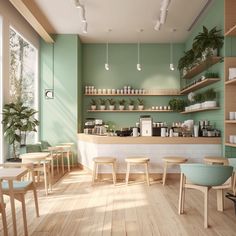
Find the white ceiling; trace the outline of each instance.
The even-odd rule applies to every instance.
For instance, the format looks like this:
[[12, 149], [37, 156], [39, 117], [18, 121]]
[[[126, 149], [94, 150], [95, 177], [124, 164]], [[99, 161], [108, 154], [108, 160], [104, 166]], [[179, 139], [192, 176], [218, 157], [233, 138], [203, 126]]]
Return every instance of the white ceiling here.
[[[85, 6], [86, 13], [86, 17], [88, 24], [88, 33], [86, 34], [82, 33], [82, 25], [80, 11], [74, 4], [74, 0], [31, 0], [31, 3], [37, 4], [37, 6], [44, 15], [47, 23], [46, 27], [49, 33], [66, 34], [79, 34], [82, 42], [89, 43], [103, 43], [107, 41], [111, 43], [133, 43], [139, 40], [143, 43], [161, 43], [173, 41], [174, 42], [184, 42], [190, 32], [187, 31], [202, 9], [208, 1], [206, 0], [172, 0], [169, 5], [166, 23], [162, 26], [160, 31], [155, 31], [154, 28], [156, 22], [159, 17], [160, 11], [161, 0], [80, 0], [80, 3]], [[171, 31], [174, 27], [178, 30], [174, 33]], [[141, 29], [145, 30], [141, 33], [137, 32]], [[112, 32], [108, 33], [108, 29], [112, 29]]]

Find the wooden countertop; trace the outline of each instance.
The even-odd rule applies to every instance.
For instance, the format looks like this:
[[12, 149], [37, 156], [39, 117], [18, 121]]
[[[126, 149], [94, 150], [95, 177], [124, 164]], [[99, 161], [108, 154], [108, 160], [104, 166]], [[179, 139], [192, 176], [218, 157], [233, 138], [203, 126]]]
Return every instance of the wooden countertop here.
[[196, 137], [198, 138], [192, 137], [162, 137], [156, 137], [158, 136], [150, 137], [134, 137], [130, 136], [126, 137], [108, 136], [89, 135], [81, 133], [79, 133], [78, 136], [78, 140], [80, 141], [84, 141], [99, 144], [221, 144], [221, 138], [219, 137]]

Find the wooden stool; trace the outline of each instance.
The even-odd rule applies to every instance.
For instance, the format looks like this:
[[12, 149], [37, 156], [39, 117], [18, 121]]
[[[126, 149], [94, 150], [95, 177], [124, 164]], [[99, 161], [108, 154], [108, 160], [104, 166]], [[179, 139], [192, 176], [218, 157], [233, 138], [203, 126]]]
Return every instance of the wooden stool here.
[[150, 185], [148, 169], [148, 164], [150, 160], [149, 158], [143, 157], [129, 157], [125, 159], [125, 160], [127, 164], [126, 181], [126, 185], [128, 185], [130, 169], [131, 164], [132, 165], [143, 165], [145, 166], [146, 176], [146, 180], [148, 185]]
[[110, 157], [95, 157], [97, 158], [93, 158], [94, 164], [93, 174], [92, 178], [92, 182], [94, 183], [98, 176], [98, 165], [111, 165], [112, 167], [112, 173], [114, 186], [116, 183], [116, 158]]
[[183, 157], [177, 157], [171, 156], [173, 157], [165, 157], [162, 159], [164, 162], [164, 169], [162, 183], [163, 181], [163, 186], [165, 185], [166, 179], [167, 169], [168, 165], [179, 165], [179, 164], [187, 162], [188, 159]]
[[213, 164], [224, 165], [228, 165], [228, 161], [227, 158], [216, 156], [205, 156], [207, 157], [203, 157], [205, 158], [203, 159], [205, 163], [213, 165]]

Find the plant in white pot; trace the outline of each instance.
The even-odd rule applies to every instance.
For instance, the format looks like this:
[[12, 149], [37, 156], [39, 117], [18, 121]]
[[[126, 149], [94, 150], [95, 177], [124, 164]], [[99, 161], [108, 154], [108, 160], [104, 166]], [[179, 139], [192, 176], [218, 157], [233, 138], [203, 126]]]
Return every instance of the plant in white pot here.
[[217, 106], [215, 105], [217, 105], [215, 100], [216, 98], [216, 92], [215, 90], [211, 88], [211, 89], [206, 90], [203, 95], [204, 96], [204, 100], [205, 102], [203, 104], [203, 108], [212, 108]]
[[143, 110], [144, 108], [144, 100], [139, 98], [137, 99], [138, 103], [138, 110]]
[[194, 111], [195, 110], [203, 108], [202, 107], [202, 103], [204, 100], [203, 94], [202, 93], [198, 93], [194, 95], [194, 100], [195, 104], [193, 106]]
[[105, 110], [106, 108], [106, 100], [101, 98], [99, 99], [100, 101], [100, 110]]
[[109, 106], [109, 110], [114, 110], [115, 108], [116, 101], [113, 99], [107, 99]]
[[129, 110], [134, 110], [134, 101], [135, 100], [131, 99], [129, 101], [129, 107], [128, 105]]
[[95, 99], [91, 99], [90, 103], [91, 109], [92, 110], [96, 110], [96, 108], [97, 104]]
[[122, 99], [123, 100], [119, 100], [119, 110], [124, 110], [125, 106], [126, 100]]

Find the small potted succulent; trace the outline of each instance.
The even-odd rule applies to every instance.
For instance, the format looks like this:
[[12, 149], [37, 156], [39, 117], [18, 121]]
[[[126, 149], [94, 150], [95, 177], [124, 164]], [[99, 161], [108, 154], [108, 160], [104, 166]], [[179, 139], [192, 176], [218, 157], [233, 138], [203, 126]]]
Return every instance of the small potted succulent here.
[[119, 100], [119, 110], [124, 110], [126, 101], [123, 99], [121, 100]]
[[144, 100], [139, 98], [137, 99], [138, 103], [138, 110], [143, 110], [144, 108]]
[[91, 109], [92, 110], [96, 110], [96, 104], [97, 106], [96, 101], [95, 99], [91, 99], [90, 103]]
[[101, 98], [99, 99], [100, 101], [100, 110], [105, 110], [106, 108], [106, 100]]
[[211, 89], [206, 90], [203, 95], [204, 99], [205, 102], [202, 103], [202, 107], [205, 108], [209, 108], [216, 107], [216, 100], [215, 102], [216, 96], [216, 92], [215, 90], [211, 88]]
[[129, 110], [134, 110], [134, 101], [135, 100], [131, 99], [129, 101], [129, 107], [128, 105]]
[[109, 110], [114, 110], [115, 108], [116, 101], [112, 99], [107, 99], [109, 106]]

